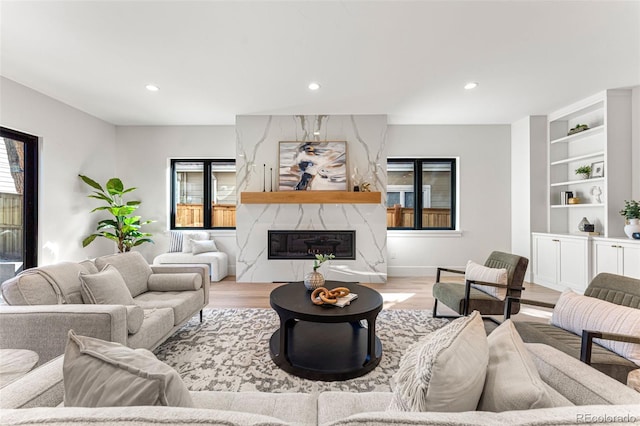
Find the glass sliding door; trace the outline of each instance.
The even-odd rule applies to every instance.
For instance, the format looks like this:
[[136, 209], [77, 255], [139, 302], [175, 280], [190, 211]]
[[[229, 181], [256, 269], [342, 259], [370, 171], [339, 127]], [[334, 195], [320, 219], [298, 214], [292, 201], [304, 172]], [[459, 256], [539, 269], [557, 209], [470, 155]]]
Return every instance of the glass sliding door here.
[[37, 266], [37, 183], [38, 141], [37, 137], [5, 128], [0, 127], [0, 282], [12, 277], [24, 269]]

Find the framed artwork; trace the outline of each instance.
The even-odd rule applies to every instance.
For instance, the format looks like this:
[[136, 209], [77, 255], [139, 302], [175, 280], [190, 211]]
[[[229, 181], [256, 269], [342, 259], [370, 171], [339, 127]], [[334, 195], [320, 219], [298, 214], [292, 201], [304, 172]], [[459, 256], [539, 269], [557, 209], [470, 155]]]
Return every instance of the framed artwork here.
[[591, 178], [600, 177], [604, 177], [604, 161], [598, 161], [600, 162], [595, 162], [591, 164]]
[[278, 176], [278, 191], [309, 190], [319, 190], [346, 191], [348, 187], [347, 180], [347, 162], [346, 141], [281, 141], [279, 145]]

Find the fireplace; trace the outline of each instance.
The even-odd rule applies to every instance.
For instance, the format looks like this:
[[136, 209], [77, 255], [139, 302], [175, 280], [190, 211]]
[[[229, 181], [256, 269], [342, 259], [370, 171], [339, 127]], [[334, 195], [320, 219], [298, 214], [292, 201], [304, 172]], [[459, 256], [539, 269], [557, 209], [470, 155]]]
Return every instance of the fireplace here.
[[279, 259], [313, 259], [316, 254], [333, 254], [336, 259], [340, 259], [355, 260], [355, 231], [351, 230], [340, 230], [336, 231], [318, 230], [296, 231], [298, 230], [268, 230], [268, 259], [276, 260]]

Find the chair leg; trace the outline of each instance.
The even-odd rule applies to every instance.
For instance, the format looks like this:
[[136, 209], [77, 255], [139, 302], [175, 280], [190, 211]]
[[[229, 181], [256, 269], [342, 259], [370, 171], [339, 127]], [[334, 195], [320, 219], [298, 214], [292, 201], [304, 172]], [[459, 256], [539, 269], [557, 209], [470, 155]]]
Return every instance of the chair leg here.
[[200, 310], [200, 323], [203, 323], [203, 310]]
[[434, 318], [438, 318], [437, 311], [438, 300], [436, 299], [434, 299], [434, 304], [432, 317]]

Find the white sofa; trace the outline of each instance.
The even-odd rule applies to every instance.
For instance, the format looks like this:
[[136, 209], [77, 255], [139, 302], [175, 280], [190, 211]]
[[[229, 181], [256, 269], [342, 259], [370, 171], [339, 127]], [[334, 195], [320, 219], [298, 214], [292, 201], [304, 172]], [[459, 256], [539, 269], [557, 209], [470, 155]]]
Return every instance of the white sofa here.
[[512, 425], [525, 424], [566, 425], [592, 423], [600, 419], [599, 423], [631, 423], [640, 421], [640, 394], [581, 362], [551, 347], [541, 344], [527, 344], [527, 348], [543, 380], [574, 406], [494, 413], [473, 411], [456, 413], [422, 412], [385, 412], [393, 396], [389, 392], [324, 392], [317, 394], [201, 391], [191, 393], [196, 408], [182, 408], [161, 406], [96, 408], [63, 407], [51, 408], [63, 403], [63, 387], [62, 356], [0, 389], [0, 422], [4, 425], [54, 423], [61, 425], [77, 425], [84, 424], [101, 425], [123, 423], [142, 425], [152, 424], [209, 425], [383, 425], [387, 424], [402, 425]]
[[[219, 251], [212, 237], [208, 231], [174, 231], [169, 231], [169, 248], [168, 252], [156, 256], [153, 261], [153, 265], [182, 264], [203, 264], [208, 265], [210, 274], [210, 281], [215, 282], [222, 281], [228, 274], [228, 256], [226, 253]], [[200, 250], [194, 249], [194, 243], [199, 244], [205, 242], [210, 244], [206, 250]]]
[[228, 254], [218, 251], [216, 252], [210, 252], [195, 254], [191, 253], [175, 252], [164, 253], [155, 257], [153, 261], [153, 265], [182, 264], [205, 264], [209, 266], [210, 276], [210, 280], [213, 282], [218, 282], [225, 278], [228, 274]]

